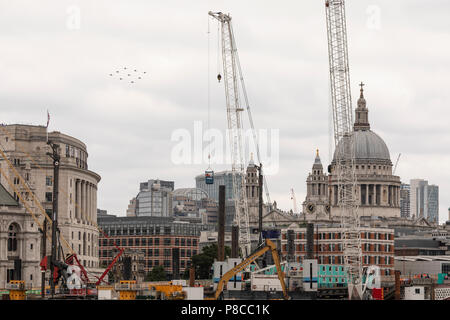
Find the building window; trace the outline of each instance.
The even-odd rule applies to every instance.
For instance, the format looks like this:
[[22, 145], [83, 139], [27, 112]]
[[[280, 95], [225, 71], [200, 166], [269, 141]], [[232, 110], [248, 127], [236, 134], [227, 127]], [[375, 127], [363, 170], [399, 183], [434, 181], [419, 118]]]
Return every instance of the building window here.
[[52, 176], [46, 176], [46, 186], [52, 186]]
[[441, 268], [442, 269], [442, 273], [449, 274], [450, 274], [450, 264], [448, 263], [442, 263]]
[[13, 224], [12, 223], [9, 227], [8, 234], [8, 250], [9, 252], [13, 252], [17, 250], [17, 235], [18, 229], [17, 225]]
[[45, 198], [47, 202], [52, 202], [52, 197], [53, 199], [52, 194], [52, 192], [46, 192], [45, 194]]

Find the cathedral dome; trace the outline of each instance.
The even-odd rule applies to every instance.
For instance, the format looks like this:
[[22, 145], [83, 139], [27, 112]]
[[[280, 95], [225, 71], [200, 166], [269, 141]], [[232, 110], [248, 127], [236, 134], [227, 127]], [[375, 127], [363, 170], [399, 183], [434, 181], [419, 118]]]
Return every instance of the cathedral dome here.
[[[389, 150], [386, 144], [380, 136], [370, 130], [370, 126], [368, 118], [368, 111], [365, 98], [364, 99], [363, 88], [364, 84], [361, 83], [360, 97], [357, 104], [355, 111], [356, 120], [354, 124], [354, 132], [355, 158], [357, 162], [369, 162], [384, 163], [390, 165], [392, 165], [390, 158]], [[336, 149], [343, 153], [343, 145], [340, 140]], [[333, 157], [333, 163], [335, 163], [336, 155], [336, 150]], [[343, 139], [349, 139], [347, 137]]]
[[[361, 161], [382, 160], [380, 161], [391, 163], [389, 150], [386, 144], [382, 138], [375, 133], [369, 130], [365, 131], [354, 131], [355, 143], [354, 141], [355, 149], [355, 158], [358, 162]], [[338, 143], [337, 149], [342, 150], [342, 143]], [[333, 158], [333, 162], [335, 162], [336, 153], [335, 151]]]

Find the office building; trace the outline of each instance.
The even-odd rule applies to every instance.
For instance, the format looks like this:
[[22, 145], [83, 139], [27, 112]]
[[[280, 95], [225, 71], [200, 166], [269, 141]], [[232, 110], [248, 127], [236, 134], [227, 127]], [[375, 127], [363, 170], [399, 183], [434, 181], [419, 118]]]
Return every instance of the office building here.
[[410, 218], [410, 185], [408, 184], [403, 184], [402, 182], [400, 189], [400, 203], [401, 217], [404, 218]]
[[[136, 198], [135, 211], [136, 216], [163, 217], [171, 217], [173, 214], [173, 205], [172, 205], [174, 182], [170, 181], [154, 180], [153, 179], [140, 184], [140, 190]], [[132, 215], [129, 211], [127, 215]]]
[[439, 223], [439, 187], [435, 185], [429, 185], [427, 180], [419, 179], [412, 179], [410, 182], [410, 201], [411, 215], [416, 218], [422, 217], [433, 223]]

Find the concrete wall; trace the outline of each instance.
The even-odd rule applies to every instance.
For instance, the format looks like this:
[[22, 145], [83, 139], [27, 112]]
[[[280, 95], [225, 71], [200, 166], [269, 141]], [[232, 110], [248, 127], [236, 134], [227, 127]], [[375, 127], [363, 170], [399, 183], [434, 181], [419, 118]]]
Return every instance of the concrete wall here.
[[450, 263], [450, 262], [440, 261], [401, 261], [395, 260], [394, 265], [395, 270], [399, 270], [403, 275], [407, 275], [412, 274], [410, 275], [425, 273], [436, 275], [436, 274], [441, 273], [442, 267], [442, 263]]

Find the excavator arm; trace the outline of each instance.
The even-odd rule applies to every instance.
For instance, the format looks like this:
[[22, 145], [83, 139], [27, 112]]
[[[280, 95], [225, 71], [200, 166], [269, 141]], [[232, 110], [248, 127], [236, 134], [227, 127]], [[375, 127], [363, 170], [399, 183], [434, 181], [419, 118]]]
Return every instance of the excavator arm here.
[[287, 300], [289, 299], [286, 288], [284, 280], [284, 275], [281, 268], [279, 257], [277, 251], [276, 246], [273, 242], [266, 238], [264, 246], [259, 248], [252, 254], [247, 258], [230, 270], [223, 275], [218, 284], [216, 291], [214, 295], [214, 299], [218, 300], [222, 293], [225, 285], [229, 280], [244, 269], [262, 255], [266, 252], [270, 250], [274, 260], [276, 267], [278, 275], [283, 291], [284, 298]]

